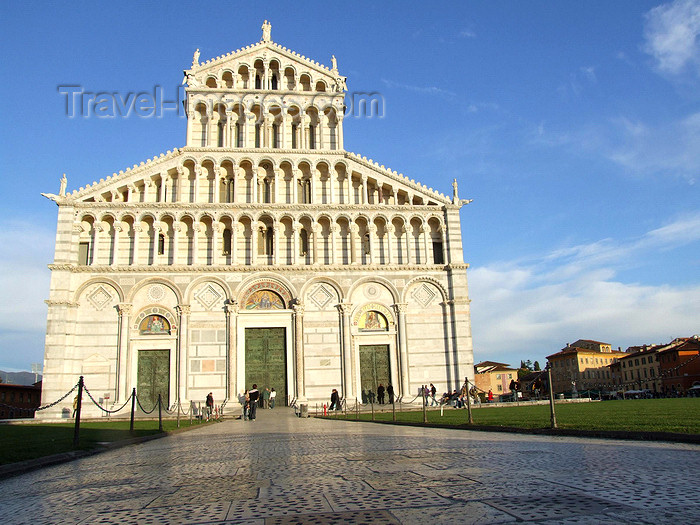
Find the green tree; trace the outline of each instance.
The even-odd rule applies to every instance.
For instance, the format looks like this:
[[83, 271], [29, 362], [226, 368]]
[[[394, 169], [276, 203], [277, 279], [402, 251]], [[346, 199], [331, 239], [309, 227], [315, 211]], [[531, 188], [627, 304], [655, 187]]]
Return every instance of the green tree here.
[[535, 361], [534, 364], [534, 371], [540, 371], [541, 369], [540, 365], [538, 361]]

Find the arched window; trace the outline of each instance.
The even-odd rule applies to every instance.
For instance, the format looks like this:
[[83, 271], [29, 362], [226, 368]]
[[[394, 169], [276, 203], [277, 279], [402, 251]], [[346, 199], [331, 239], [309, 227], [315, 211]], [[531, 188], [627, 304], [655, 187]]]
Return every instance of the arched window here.
[[165, 238], [164, 234], [159, 234], [158, 239], [158, 247], [157, 251], [158, 255], [163, 255], [165, 252]]
[[231, 203], [233, 203], [235, 198], [234, 193], [234, 180], [232, 179], [227, 179], [225, 184], [226, 186], [226, 202]]
[[78, 265], [89, 265], [90, 243], [88, 242], [79, 242], [78, 259]]
[[274, 253], [274, 232], [273, 227], [269, 226], [266, 231], [265, 242], [265, 249], [266, 255], [272, 256]]
[[258, 148], [260, 147], [260, 124], [256, 124], [255, 127], [255, 147]]
[[296, 124], [292, 124], [291, 130], [292, 134], [292, 149], [297, 149], [298, 145], [297, 144], [297, 133], [298, 127]]
[[277, 78], [275, 74], [273, 74], [271, 80], [271, 89], [273, 90], [277, 90], [278, 88], [278, 83]]
[[224, 137], [224, 123], [220, 120], [217, 125], [218, 130], [217, 139], [217, 146], [219, 147], [223, 147]]
[[299, 246], [299, 255], [304, 256], [308, 253], [308, 234], [305, 228], [300, 229]]
[[263, 203], [271, 203], [271, 181], [267, 178], [263, 180]]
[[311, 184], [310, 180], [306, 179], [300, 180], [301, 190], [301, 203], [307, 204], [311, 204]]
[[255, 89], [261, 89], [261, 78], [259, 74], [256, 74], [255, 79]]
[[235, 146], [238, 147], [242, 147], [243, 138], [242, 135], [242, 129], [239, 123], [235, 123], [235, 133], [236, 141]]
[[443, 243], [440, 241], [433, 241], [433, 254], [434, 264], [444, 264], [443, 247]]
[[363, 243], [362, 247], [364, 255], [365, 254], [370, 254], [370, 235], [371, 234], [367, 233], [363, 236]]
[[279, 127], [276, 123], [272, 125], [272, 147], [274, 148], [278, 148], [279, 146], [278, 141]]
[[231, 255], [232, 238], [232, 234], [231, 229], [225, 228], [223, 232], [223, 248], [222, 255]]
[[166, 318], [160, 315], [147, 315], [139, 325], [139, 331], [141, 335], [161, 335], [170, 333], [170, 324]]
[[309, 125], [309, 149], [315, 149], [315, 126], [313, 125]]

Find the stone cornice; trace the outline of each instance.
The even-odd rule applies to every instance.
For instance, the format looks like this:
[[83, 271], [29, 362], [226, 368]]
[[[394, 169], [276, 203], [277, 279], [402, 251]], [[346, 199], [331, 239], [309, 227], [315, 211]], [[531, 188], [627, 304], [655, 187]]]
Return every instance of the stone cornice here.
[[[190, 273], [196, 274], [207, 273], [246, 273], [269, 272], [293, 272], [306, 273], [311, 271], [320, 273], [345, 271], [349, 273], [359, 271], [364, 273], [371, 272], [420, 272], [424, 273], [448, 271], [448, 267], [441, 265], [414, 264], [410, 265], [302, 265], [219, 265], [215, 266], [207, 265], [141, 265], [119, 266], [102, 265], [92, 266], [83, 266], [67, 264], [51, 264], [47, 267], [52, 271], [60, 270], [75, 273], [90, 273], [99, 274], [122, 273]], [[462, 265], [466, 268], [469, 265]]]

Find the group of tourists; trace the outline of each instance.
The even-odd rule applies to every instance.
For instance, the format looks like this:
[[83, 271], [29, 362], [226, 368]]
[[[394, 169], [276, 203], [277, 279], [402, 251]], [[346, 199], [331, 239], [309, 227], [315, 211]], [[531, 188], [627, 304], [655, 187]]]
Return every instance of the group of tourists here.
[[385, 388], [381, 382], [377, 388], [376, 394], [372, 389], [363, 389], [361, 393], [361, 398], [362, 404], [374, 404], [376, 400], [380, 405], [384, 405], [388, 396], [388, 404], [394, 404], [395, 400], [395, 394], [393, 386], [389, 383]]
[[253, 384], [251, 390], [245, 390], [239, 397], [239, 401], [242, 406], [242, 416], [243, 420], [255, 421], [258, 408], [265, 409], [274, 409], [276, 400], [277, 393], [274, 388], [266, 388], [262, 391], [258, 390], [257, 384]]

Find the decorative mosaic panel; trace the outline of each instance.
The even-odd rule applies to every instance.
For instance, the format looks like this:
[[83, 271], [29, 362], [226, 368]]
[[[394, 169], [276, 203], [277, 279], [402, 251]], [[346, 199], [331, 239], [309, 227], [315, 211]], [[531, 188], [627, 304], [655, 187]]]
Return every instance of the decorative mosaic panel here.
[[154, 302], [158, 302], [164, 298], [165, 294], [165, 288], [161, 285], [157, 284], [149, 287], [147, 294], [150, 301]]
[[328, 286], [324, 284], [318, 284], [312, 291], [308, 296], [312, 303], [313, 303], [320, 309], [324, 309], [334, 299], [335, 295], [334, 291], [330, 290]]
[[211, 284], [207, 284], [198, 290], [194, 297], [201, 306], [207, 310], [212, 310], [213, 307], [223, 299], [223, 296], [219, 290]]
[[104, 286], [100, 285], [92, 291], [87, 297], [88, 301], [94, 306], [97, 311], [102, 310], [106, 306], [112, 302], [113, 297], [107, 289]]
[[424, 308], [428, 307], [435, 299], [437, 295], [433, 287], [423, 282], [422, 284], [414, 288], [413, 292], [411, 293], [411, 297], [419, 304]]

